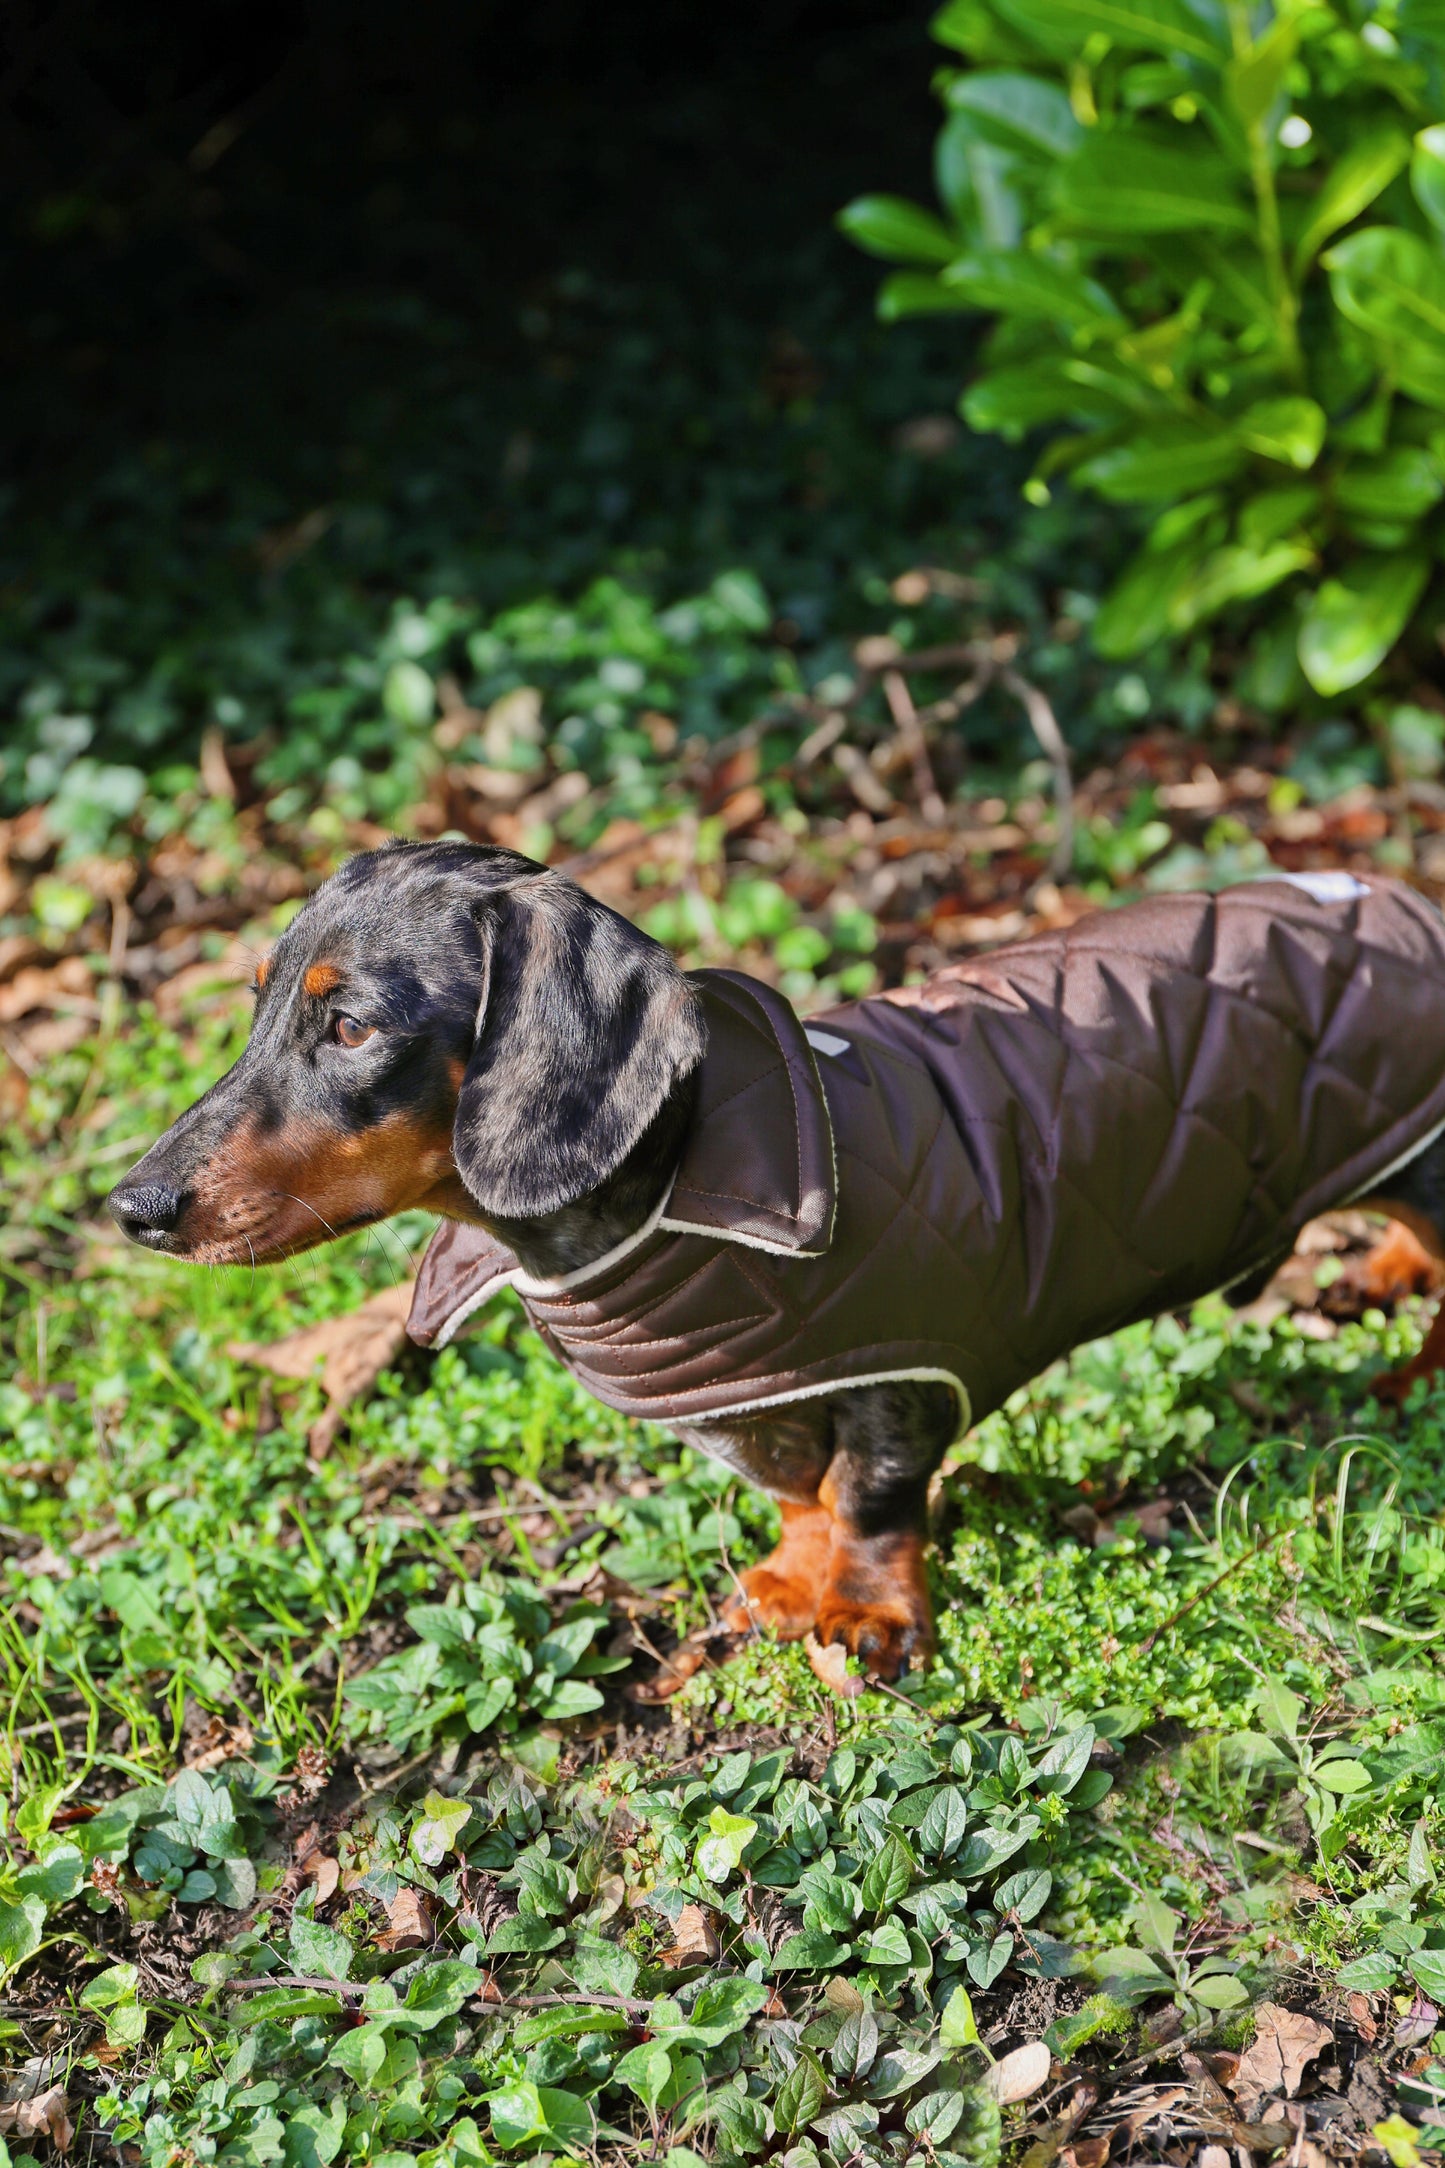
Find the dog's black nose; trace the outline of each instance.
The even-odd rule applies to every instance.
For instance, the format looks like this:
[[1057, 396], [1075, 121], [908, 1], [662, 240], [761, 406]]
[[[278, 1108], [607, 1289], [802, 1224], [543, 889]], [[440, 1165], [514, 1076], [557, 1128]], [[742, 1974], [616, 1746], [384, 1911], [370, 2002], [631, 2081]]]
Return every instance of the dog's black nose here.
[[181, 1196], [164, 1183], [147, 1183], [133, 1187], [120, 1186], [108, 1196], [107, 1208], [124, 1234], [138, 1244], [157, 1249], [167, 1248], [181, 1210]]

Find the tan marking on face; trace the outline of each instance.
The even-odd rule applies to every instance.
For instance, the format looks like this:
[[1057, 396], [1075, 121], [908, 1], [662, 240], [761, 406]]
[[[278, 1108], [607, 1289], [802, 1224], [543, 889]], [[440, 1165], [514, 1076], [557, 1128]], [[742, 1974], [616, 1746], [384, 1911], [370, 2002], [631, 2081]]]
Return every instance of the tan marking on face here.
[[264, 988], [270, 969], [270, 958], [266, 957], [260, 960], [256, 967], [255, 974], [255, 986], [258, 992]]
[[253, 1129], [239, 1131], [199, 1174], [179, 1232], [193, 1261], [210, 1263], [264, 1261], [290, 1255], [325, 1242], [363, 1215], [379, 1219], [423, 1205], [446, 1210], [451, 1191], [458, 1186], [449, 1121], [431, 1126], [409, 1115], [394, 1115], [360, 1133], [347, 1133], [317, 1122], [291, 1124], [283, 1133], [262, 1137]]
[[308, 995], [319, 998], [329, 993], [340, 983], [341, 974], [337, 967], [329, 963], [316, 963], [306, 969], [302, 982], [304, 990]]

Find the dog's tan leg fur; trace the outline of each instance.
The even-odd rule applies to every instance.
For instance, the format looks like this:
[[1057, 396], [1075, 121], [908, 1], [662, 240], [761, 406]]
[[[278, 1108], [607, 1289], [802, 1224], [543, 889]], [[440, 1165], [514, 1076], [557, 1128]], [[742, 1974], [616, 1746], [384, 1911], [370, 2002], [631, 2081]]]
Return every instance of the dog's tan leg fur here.
[[[1363, 1208], [1387, 1212], [1392, 1225], [1364, 1263], [1360, 1280], [1365, 1292], [1378, 1300], [1398, 1299], [1401, 1294], [1439, 1291], [1445, 1283], [1445, 1238], [1427, 1215], [1395, 1201], [1361, 1199]], [[1445, 1305], [1443, 1301], [1416, 1356], [1407, 1364], [1374, 1380], [1372, 1390], [1378, 1400], [1396, 1406], [1403, 1404], [1415, 1383], [1445, 1373]]]

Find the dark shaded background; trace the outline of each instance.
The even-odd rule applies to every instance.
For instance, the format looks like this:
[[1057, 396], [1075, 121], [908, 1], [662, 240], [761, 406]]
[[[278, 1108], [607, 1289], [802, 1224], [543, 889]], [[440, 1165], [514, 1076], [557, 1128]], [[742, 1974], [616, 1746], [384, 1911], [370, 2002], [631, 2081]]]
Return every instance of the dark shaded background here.
[[[3, 99], [7, 196], [4, 452], [14, 480], [57, 504], [116, 454], [159, 438], [291, 497], [355, 490], [370, 466], [436, 460], [450, 414], [470, 453], [493, 420], [499, 454], [519, 425], [540, 432], [599, 342], [597, 322], [573, 329], [570, 354], [542, 356], [565, 314], [633, 323], [638, 404], [675, 403], [681, 371], [699, 409], [726, 392], [739, 338], [754, 333], [778, 398], [819, 389], [816, 345], [844, 319], [867, 320], [874, 274], [830, 229], [848, 193], [877, 184], [926, 191], [931, 112], [924, 7], [869, 0], [708, 10], [642, 3], [604, 8], [377, 4], [115, 8], [25, 0], [10, 9]], [[489, 496], [496, 472], [454, 478]], [[515, 487], [530, 455], [514, 444], [508, 472]], [[591, 464], [605, 466], [609, 446], [593, 433]]]

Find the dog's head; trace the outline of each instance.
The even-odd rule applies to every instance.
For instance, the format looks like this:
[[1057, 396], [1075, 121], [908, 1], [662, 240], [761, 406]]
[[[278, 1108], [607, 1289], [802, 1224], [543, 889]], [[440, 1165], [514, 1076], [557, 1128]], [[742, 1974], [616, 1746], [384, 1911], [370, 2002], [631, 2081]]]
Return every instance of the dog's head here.
[[135, 1165], [107, 1201], [128, 1237], [153, 1249], [209, 1263], [276, 1259], [414, 1205], [457, 1217], [516, 1221], [554, 1212], [600, 1185], [625, 1159], [704, 1051], [699, 998], [663, 948], [563, 876], [507, 850], [444, 843], [392, 846], [354, 858], [308, 901], [257, 974], [255, 1019], [245, 1054]]

